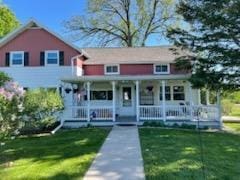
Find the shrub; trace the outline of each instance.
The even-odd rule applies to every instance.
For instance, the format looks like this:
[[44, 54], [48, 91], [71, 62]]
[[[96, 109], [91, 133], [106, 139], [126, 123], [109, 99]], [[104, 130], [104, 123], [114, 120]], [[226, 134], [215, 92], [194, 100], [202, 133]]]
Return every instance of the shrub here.
[[40, 88], [40, 89], [31, 90], [27, 92], [25, 97], [24, 100], [24, 112], [25, 116], [24, 121], [25, 121], [25, 125], [21, 132], [22, 132], [27, 129], [30, 131], [34, 130], [39, 131], [44, 131], [55, 125], [56, 125], [56, 120], [58, 120], [59, 116], [60, 113], [63, 108], [63, 103], [59, 93], [53, 91]]
[[[2, 87], [0, 87], [0, 105], [1, 103], [0, 110], [0, 129], [2, 136], [4, 136], [11, 135], [15, 133], [16, 134], [21, 125], [21, 121], [23, 113], [23, 105], [24, 91], [22, 87], [21, 87], [16, 83], [12, 81], [8, 81], [10, 82], [5, 82]], [[3, 80], [5, 81], [5, 79], [1, 79]]]

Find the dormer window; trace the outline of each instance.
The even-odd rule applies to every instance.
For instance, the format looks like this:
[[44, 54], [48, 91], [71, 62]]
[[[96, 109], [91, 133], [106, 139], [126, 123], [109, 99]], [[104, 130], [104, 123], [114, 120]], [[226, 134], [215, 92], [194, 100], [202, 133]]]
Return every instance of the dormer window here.
[[59, 63], [59, 51], [45, 51], [45, 64], [48, 65], [58, 65]]
[[106, 75], [110, 75], [119, 74], [119, 65], [105, 65], [105, 73]]
[[15, 52], [10, 52], [10, 66], [23, 66], [24, 64], [24, 51], [13, 51]]
[[170, 72], [170, 65], [168, 64], [155, 64], [154, 67], [154, 74], [169, 74]]

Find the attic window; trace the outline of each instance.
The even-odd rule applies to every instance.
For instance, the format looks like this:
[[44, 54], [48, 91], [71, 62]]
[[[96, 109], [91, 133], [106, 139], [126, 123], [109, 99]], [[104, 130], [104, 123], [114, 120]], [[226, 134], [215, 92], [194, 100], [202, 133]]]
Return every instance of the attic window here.
[[154, 74], [169, 74], [170, 72], [170, 65], [168, 64], [155, 64], [154, 67]]
[[110, 75], [119, 74], [119, 65], [105, 65], [105, 74]]
[[22, 51], [13, 51], [15, 52], [11, 52], [10, 55], [10, 62], [11, 66], [23, 66], [24, 56], [24, 52]]

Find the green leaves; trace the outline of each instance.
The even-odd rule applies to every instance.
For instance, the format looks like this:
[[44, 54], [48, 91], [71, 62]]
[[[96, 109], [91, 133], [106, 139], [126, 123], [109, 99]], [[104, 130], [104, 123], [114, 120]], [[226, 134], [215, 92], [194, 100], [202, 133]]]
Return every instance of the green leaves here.
[[3, 5], [0, 2], [0, 38], [1, 38], [5, 35], [12, 31], [14, 29], [19, 26], [19, 23], [12, 11], [7, 7]]

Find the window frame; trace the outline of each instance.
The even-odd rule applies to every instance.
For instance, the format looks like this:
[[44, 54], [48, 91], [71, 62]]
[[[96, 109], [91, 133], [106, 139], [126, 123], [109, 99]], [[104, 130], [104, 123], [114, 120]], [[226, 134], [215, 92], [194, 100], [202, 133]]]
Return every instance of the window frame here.
[[[173, 99], [173, 95], [172, 90], [171, 92], [172, 86], [170, 85], [166, 85], [165, 88], [165, 101], [172, 101]], [[159, 100], [162, 101], [163, 101], [162, 93], [161, 88], [162, 90], [162, 86], [160, 86], [159, 89]], [[170, 99], [167, 99], [166, 96], [168, 94], [169, 96], [170, 94]], [[167, 88], [169, 88], [169, 92], [167, 93], [166, 89]]]
[[[154, 64], [154, 74], [170, 74], [170, 64]], [[157, 67], [158, 66], [167, 66], [167, 72], [160, 72], [156, 71]]]
[[[24, 51], [11, 51], [10, 54], [10, 66], [13, 67], [23, 67], [24, 65]], [[22, 56], [22, 64], [13, 64], [13, 55], [15, 54], [21, 54]]]
[[[61, 51], [57, 50], [48, 50], [44, 51], [44, 56], [45, 66], [59, 66], [59, 57], [60, 59], [59, 52]], [[57, 63], [55, 64], [49, 64], [48, 61], [48, 54], [50, 53], [56, 53], [57, 55]]]
[[[91, 90], [90, 93], [90, 100], [93, 101], [112, 101], [113, 96], [113, 94], [112, 90]], [[94, 95], [93, 97], [94, 91], [95, 93], [98, 92], [104, 92], [106, 97], [105, 99], [93, 99]], [[110, 91], [112, 94], [112, 95], [110, 95]]]
[[[105, 75], [119, 75], [120, 73], [120, 68], [119, 64], [106, 64], [108, 65], [104, 65], [104, 71]], [[117, 72], [107, 72], [107, 68], [109, 67], [113, 67], [116, 66], [117, 68]]]

